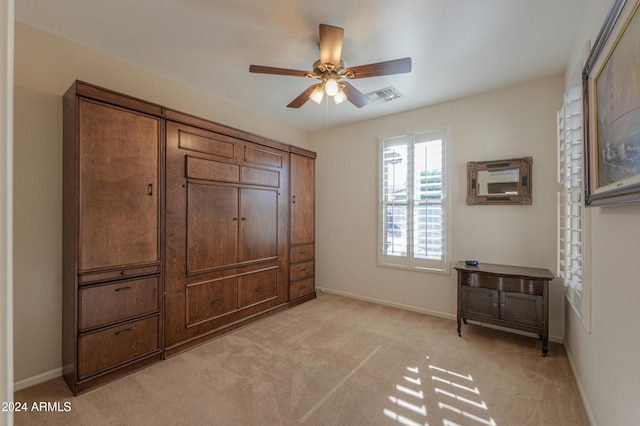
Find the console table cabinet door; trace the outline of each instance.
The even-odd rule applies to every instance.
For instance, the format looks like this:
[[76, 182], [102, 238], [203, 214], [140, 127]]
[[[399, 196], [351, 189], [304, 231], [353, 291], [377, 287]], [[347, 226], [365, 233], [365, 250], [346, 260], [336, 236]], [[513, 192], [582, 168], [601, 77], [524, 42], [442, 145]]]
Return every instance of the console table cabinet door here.
[[538, 327], [542, 327], [543, 323], [543, 300], [542, 296], [535, 296], [524, 294], [509, 292], [500, 292], [500, 318], [506, 321]]
[[466, 313], [480, 316], [484, 316], [488, 318], [500, 318], [499, 295], [498, 291], [483, 288], [469, 287], [464, 289], [461, 294], [463, 310]]

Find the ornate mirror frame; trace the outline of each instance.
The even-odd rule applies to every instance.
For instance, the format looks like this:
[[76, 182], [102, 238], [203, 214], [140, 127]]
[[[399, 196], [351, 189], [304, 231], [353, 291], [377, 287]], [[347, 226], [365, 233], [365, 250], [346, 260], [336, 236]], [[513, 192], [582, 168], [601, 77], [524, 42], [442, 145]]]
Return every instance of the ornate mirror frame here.
[[[533, 161], [532, 157], [523, 157], [521, 158], [500, 160], [494, 161], [472, 162], [467, 162], [467, 205], [484, 205], [501, 204], [532, 205], [532, 165]], [[484, 189], [484, 183], [480, 182], [484, 180], [484, 176], [491, 176], [491, 174], [500, 175], [506, 175], [510, 174], [518, 178], [495, 185], [504, 189], [497, 188], [494, 193]]]

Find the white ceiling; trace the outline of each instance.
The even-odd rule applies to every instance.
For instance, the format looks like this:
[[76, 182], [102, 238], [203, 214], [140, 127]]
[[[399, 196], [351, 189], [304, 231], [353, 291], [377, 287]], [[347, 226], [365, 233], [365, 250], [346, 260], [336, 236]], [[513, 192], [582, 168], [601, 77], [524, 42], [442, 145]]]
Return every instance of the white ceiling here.
[[[302, 130], [310, 131], [417, 108], [564, 72], [586, 0], [192, 0], [15, 0], [16, 20], [63, 37], [193, 87]], [[345, 31], [342, 57], [347, 67], [406, 57], [412, 57], [412, 73], [353, 80], [352, 84], [365, 94], [392, 85], [403, 94], [403, 98], [382, 104], [371, 104], [360, 109], [347, 102], [340, 105], [307, 103], [299, 109], [290, 109], [285, 106], [315, 81], [306, 78], [248, 73], [249, 65], [254, 64], [311, 71], [313, 63], [318, 59], [318, 27], [320, 23], [343, 27]]]

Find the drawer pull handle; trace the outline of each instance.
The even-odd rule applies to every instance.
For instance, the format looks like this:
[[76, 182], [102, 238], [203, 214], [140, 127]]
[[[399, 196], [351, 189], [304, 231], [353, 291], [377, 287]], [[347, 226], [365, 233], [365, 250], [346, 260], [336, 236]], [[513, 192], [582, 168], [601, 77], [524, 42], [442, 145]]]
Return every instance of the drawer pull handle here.
[[300, 255], [305, 254], [306, 254], [306, 251], [300, 251], [299, 254], [302, 254]]
[[302, 269], [300, 269], [299, 272], [304, 272], [308, 269], [304, 268]]
[[127, 271], [125, 270], [124, 270], [120, 272], [120, 275], [124, 276], [127, 275]]
[[126, 287], [122, 287], [114, 290], [117, 292], [126, 291], [127, 291], [132, 289], [131, 285]]
[[129, 329], [122, 330], [115, 333], [116, 337], [117, 336], [121, 335], [126, 334], [132, 331], [132, 329], [131, 328], [127, 328]]
[[263, 292], [264, 290], [264, 288], [263, 287], [259, 287], [258, 289], [257, 287], [255, 291], [258, 292]]
[[217, 299], [211, 302], [211, 304], [216, 304], [221, 303], [224, 301], [222, 300], [224, 299], [220, 298], [218, 299]]
[[300, 287], [301, 290], [306, 288], [308, 286], [304, 285]]

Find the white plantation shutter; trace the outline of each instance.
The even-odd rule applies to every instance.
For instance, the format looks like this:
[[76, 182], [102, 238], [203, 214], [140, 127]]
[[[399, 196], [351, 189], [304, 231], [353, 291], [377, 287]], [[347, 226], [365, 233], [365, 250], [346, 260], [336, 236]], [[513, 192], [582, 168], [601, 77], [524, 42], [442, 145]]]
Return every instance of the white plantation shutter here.
[[579, 83], [571, 86], [565, 95], [563, 105], [557, 115], [558, 129], [558, 182], [562, 185], [562, 189], [558, 194], [558, 276], [563, 279], [566, 297], [582, 321], [584, 326], [588, 328], [589, 309], [588, 300], [588, 287], [584, 286], [587, 281], [584, 272], [585, 257], [587, 253], [585, 229], [584, 182], [584, 152], [583, 139], [582, 88]]
[[420, 132], [380, 139], [379, 144], [379, 236], [378, 265], [434, 271], [448, 271], [447, 242], [447, 225], [448, 199], [446, 195], [446, 149], [448, 141], [448, 128], [440, 128]]

